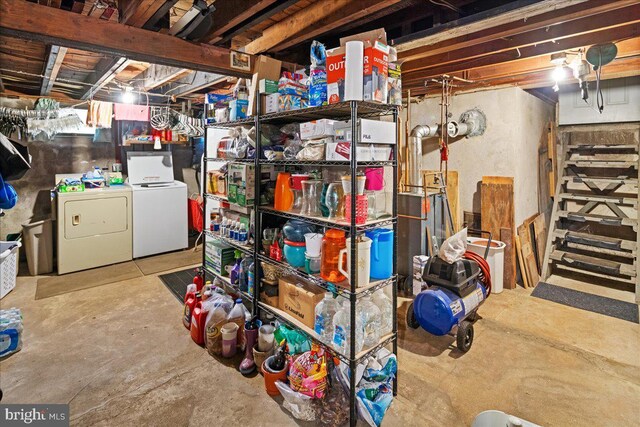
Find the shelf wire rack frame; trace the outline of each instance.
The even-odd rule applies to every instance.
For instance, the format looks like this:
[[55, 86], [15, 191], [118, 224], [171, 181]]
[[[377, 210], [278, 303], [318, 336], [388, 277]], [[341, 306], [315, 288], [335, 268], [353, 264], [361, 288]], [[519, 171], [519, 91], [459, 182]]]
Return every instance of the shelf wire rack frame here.
[[[381, 162], [365, 162], [356, 160], [356, 149], [358, 141], [358, 118], [377, 118], [391, 115], [395, 124], [397, 136], [398, 106], [358, 101], [350, 101], [324, 106], [261, 115], [260, 95], [256, 95], [257, 115], [231, 122], [211, 124], [206, 127], [229, 128], [237, 126], [254, 126], [256, 131], [256, 140], [261, 141], [261, 124], [277, 124], [296, 123], [322, 119], [351, 120], [352, 139], [350, 160], [346, 162], [323, 161], [265, 160], [256, 155], [254, 159], [221, 159], [208, 156], [207, 145], [208, 132], [205, 132], [205, 171], [207, 162], [237, 162], [253, 164], [255, 168], [255, 173], [259, 174], [261, 165], [339, 167], [348, 168], [354, 177], [359, 167], [368, 166], [390, 166], [393, 171], [392, 217], [362, 225], [355, 224], [356, 203], [351, 203], [351, 224], [333, 223], [317, 218], [309, 218], [287, 212], [283, 212], [259, 205], [260, 195], [260, 180], [255, 180], [253, 239], [253, 250], [243, 246], [239, 249], [254, 256], [254, 292], [252, 296], [252, 314], [259, 315], [261, 310], [269, 313], [282, 322], [298, 330], [312, 340], [325, 346], [329, 352], [349, 366], [350, 372], [355, 372], [359, 362], [376, 353], [379, 349], [392, 345], [392, 352], [397, 355], [397, 231], [397, 216], [398, 148], [397, 140], [392, 149], [392, 160]], [[309, 223], [324, 227], [341, 228], [353, 236], [375, 228], [392, 227], [394, 232], [393, 251], [393, 274], [391, 278], [372, 287], [365, 292], [357, 290], [356, 245], [355, 239], [351, 241], [350, 289], [341, 289], [342, 295], [350, 301], [350, 325], [356, 324], [356, 304], [359, 297], [391, 285], [392, 291], [392, 331], [383, 337], [376, 346], [357, 353], [355, 345], [356, 337], [356, 328], [350, 328], [349, 347], [349, 355], [343, 355], [294, 322], [282, 315], [275, 309], [260, 301], [261, 270], [258, 261], [268, 262], [286, 269], [300, 277], [305, 278], [324, 289], [328, 289], [327, 283], [298, 271], [293, 271], [283, 263], [275, 261], [261, 254], [261, 239], [254, 237], [261, 235], [262, 214], [275, 215], [284, 218], [301, 219]], [[350, 426], [356, 426], [358, 418], [356, 404], [355, 375], [350, 375], [349, 382]], [[203, 194], [205, 215], [207, 200], [225, 201], [220, 197], [216, 198]], [[217, 237], [237, 248], [237, 243], [206, 232], [204, 237]], [[357, 180], [351, 179], [351, 194], [357, 194]], [[398, 379], [397, 372], [393, 382], [393, 394], [397, 395]], [[203, 267], [205, 265], [206, 248], [203, 252]]]

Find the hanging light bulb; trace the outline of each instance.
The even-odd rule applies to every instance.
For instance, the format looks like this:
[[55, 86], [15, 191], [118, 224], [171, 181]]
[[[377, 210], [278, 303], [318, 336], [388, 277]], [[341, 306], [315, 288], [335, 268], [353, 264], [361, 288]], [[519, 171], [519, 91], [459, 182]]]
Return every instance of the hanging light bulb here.
[[558, 84], [565, 79], [566, 75], [566, 71], [564, 67], [560, 65], [559, 65], [554, 68], [554, 69], [552, 73], [552, 78], [555, 82], [555, 85], [553, 86], [553, 90], [557, 92], [559, 90], [559, 86]]
[[123, 103], [132, 104], [133, 104], [134, 100], [133, 88], [130, 86], [126, 86], [123, 93], [121, 98]]

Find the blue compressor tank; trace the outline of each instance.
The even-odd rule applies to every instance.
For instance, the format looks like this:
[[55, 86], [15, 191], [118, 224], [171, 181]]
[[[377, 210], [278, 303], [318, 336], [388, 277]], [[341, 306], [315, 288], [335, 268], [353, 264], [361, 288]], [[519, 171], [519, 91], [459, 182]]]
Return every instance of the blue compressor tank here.
[[453, 292], [437, 286], [432, 287], [419, 293], [416, 297], [414, 303], [414, 315], [421, 327], [431, 334], [439, 336], [445, 335], [451, 332], [453, 328], [457, 325], [483, 303], [486, 298], [486, 290], [478, 280], [475, 287], [476, 288], [463, 298]]

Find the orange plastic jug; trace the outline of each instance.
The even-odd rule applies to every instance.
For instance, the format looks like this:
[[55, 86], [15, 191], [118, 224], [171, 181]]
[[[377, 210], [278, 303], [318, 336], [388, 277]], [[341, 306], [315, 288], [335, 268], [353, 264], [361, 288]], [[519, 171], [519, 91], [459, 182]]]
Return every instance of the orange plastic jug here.
[[276, 182], [275, 192], [274, 199], [274, 209], [282, 211], [288, 211], [292, 208], [294, 200], [294, 195], [290, 185], [291, 179], [291, 173], [280, 172], [277, 177]]
[[325, 234], [323, 238], [321, 257], [321, 267], [320, 276], [326, 281], [334, 283], [339, 283], [347, 278], [340, 272], [338, 268], [339, 256], [340, 251], [346, 247], [346, 234], [344, 230], [330, 229]]

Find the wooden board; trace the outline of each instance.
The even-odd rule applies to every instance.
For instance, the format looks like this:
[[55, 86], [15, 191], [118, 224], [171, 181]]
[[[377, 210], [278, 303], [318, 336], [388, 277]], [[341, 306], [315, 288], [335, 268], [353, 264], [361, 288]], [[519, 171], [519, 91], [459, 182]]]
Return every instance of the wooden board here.
[[521, 242], [519, 237], [520, 236], [516, 235], [514, 241], [515, 239], [515, 244], [518, 262], [518, 266], [522, 280], [524, 289], [530, 287], [528, 279], [526, 272], [524, 260], [522, 252]]
[[547, 232], [545, 215], [542, 213], [533, 220], [533, 227], [534, 231], [533, 233], [534, 245], [537, 255], [537, 259], [538, 271], [541, 272], [544, 258], [544, 253], [546, 246]]
[[524, 267], [527, 277], [528, 282], [530, 287], [535, 287], [537, 284], [540, 278], [536, 261], [531, 242], [527, 225], [525, 223], [518, 227], [518, 235], [520, 242], [521, 249]]
[[[510, 228], [501, 228], [499, 237], [502, 242], [506, 245], [504, 252], [504, 260], [515, 258], [515, 254], [513, 238], [513, 230]], [[515, 289], [516, 285], [516, 269], [514, 268], [512, 269], [504, 269], [503, 284], [503, 289]]]
[[[447, 194], [448, 199], [453, 221], [453, 227], [456, 232], [460, 229], [461, 221], [460, 223], [459, 182], [459, 176], [457, 171], [452, 170], [448, 170], [446, 178]], [[434, 173], [440, 171], [432, 170], [423, 170], [422, 172], [424, 183], [429, 186], [436, 186]]]
[[[482, 229], [491, 232], [494, 239], [498, 239], [501, 235], [501, 229], [506, 228], [511, 230], [512, 236], [515, 230], [514, 199], [514, 190], [513, 177], [484, 176], [482, 180], [481, 189], [481, 219]], [[511, 250], [509, 256], [505, 253], [504, 274], [503, 278], [515, 278], [516, 262], [515, 251]]]

